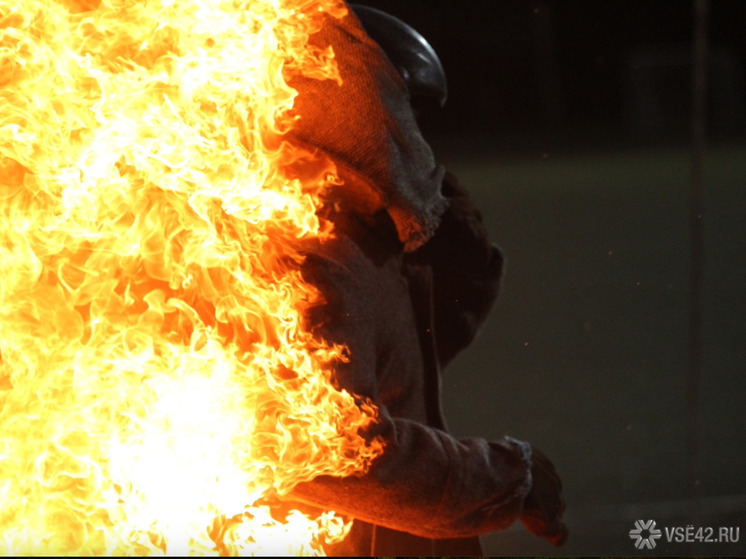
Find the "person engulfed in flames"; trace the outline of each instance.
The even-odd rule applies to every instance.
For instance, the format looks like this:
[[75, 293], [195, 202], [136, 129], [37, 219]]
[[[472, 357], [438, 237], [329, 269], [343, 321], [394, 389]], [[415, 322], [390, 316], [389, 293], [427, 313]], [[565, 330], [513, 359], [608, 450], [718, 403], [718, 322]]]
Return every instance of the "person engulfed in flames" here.
[[503, 264], [465, 190], [436, 163], [416, 124], [414, 107], [423, 99], [444, 100], [442, 69], [428, 44], [404, 24], [378, 11], [331, 0], [0, 0], [0, 555], [479, 555], [478, 535], [506, 528], [518, 519], [532, 532], [558, 545], [566, 538], [560, 480], [548, 459], [524, 441], [456, 440], [445, 431], [439, 407], [439, 372], [471, 341], [498, 293]]
[[379, 410], [378, 422], [365, 435], [382, 439], [385, 449], [366, 475], [342, 477], [323, 476], [297, 486], [291, 496], [307, 504], [329, 508], [357, 519], [347, 540], [326, 551], [335, 554], [390, 555], [481, 555], [478, 535], [504, 529], [519, 519], [530, 532], [560, 546], [568, 533], [561, 519], [564, 508], [560, 481], [551, 462], [530, 444], [510, 438], [494, 442], [476, 438], [458, 441], [446, 433], [439, 402], [440, 371], [471, 342], [497, 296], [504, 264], [500, 250], [490, 242], [480, 215], [455, 177], [438, 166], [415, 121], [418, 106], [429, 101], [445, 102], [445, 77], [436, 55], [420, 35], [392, 16], [365, 6], [353, 6], [347, 17], [329, 20], [310, 41], [334, 48], [344, 88], [331, 81], [296, 80], [290, 84], [300, 92], [295, 106], [300, 117], [292, 134], [297, 141], [316, 147], [334, 160], [344, 185], [330, 192], [322, 213], [335, 225], [336, 238], [307, 251], [303, 275], [322, 291], [326, 303], [310, 310], [308, 318], [321, 337], [349, 348], [350, 360], [335, 369], [337, 385], [356, 395], [370, 398]]

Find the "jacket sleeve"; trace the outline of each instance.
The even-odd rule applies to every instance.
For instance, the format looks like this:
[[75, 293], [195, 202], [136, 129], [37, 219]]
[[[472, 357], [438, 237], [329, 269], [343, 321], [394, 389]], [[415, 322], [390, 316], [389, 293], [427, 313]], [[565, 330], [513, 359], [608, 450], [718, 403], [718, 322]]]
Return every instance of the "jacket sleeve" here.
[[479, 438], [457, 440], [446, 433], [409, 420], [388, 417], [385, 409], [381, 409], [381, 421], [373, 434], [383, 437], [386, 448], [367, 474], [342, 478], [323, 476], [296, 486], [291, 497], [318, 507], [326, 507], [364, 521], [432, 539], [468, 537], [504, 529], [511, 525], [521, 514], [524, 499], [531, 486], [531, 446], [527, 443], [508, 438], [493, 443]]

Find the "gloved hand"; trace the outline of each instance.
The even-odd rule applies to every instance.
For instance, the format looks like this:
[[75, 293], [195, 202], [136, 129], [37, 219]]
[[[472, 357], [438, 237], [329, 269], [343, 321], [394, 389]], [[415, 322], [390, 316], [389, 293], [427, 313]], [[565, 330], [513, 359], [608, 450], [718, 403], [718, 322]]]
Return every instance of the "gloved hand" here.
[[527, 530], [533, 534], [543, 538], [556, 546], [562, 545], [566, 540], [568, 533], [567, 527], [562, 523], [561, 518], [566, 507], [562, 495], [562, 483], [551, 461], [542, 453], [533, 447], [532, 452], [532, 465], [531, 470], [533, 483], [530, 491], [524, 500], [523, 509], [520, 520]]

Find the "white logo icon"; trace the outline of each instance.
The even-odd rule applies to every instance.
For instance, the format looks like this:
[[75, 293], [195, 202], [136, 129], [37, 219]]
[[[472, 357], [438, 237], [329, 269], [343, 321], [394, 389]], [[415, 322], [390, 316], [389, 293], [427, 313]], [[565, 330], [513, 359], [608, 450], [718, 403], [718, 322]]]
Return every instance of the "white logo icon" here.
[[[638, 549], [651, 549], [655, 548], [657, 539], [661, 537], [661, 533], [660, 529], [656, 528], [656, 524], [654, 520], [643, 521], [638, 519], [635, 523], [635, 528], [629, 531], [630, 538], [635, 539], [635, 547]], [[647, 537], [644, 536], [645, 532], [647, 532]]]

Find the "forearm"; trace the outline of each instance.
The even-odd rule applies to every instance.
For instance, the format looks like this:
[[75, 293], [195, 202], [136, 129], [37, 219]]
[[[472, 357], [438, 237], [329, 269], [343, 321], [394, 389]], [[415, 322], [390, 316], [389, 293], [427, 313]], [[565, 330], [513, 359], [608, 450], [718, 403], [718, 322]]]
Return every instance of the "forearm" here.
[[382, 437], [386, 444], [385, 451], [365, 476], [340, 478], [323, 476], [297, 486], [290, 497], [320, 507], [328, 508], [367, 522], [429, 538], [451, 538], [472, 536], [507, 528], [521, 513], [523, 501], [531, 486], [529, 445], [512, 439], [495, 442], [478, 439], [457, 440], [446, 433], [406, 419], [390, 419], [382, 409], [381, 421], [372, 435]]

